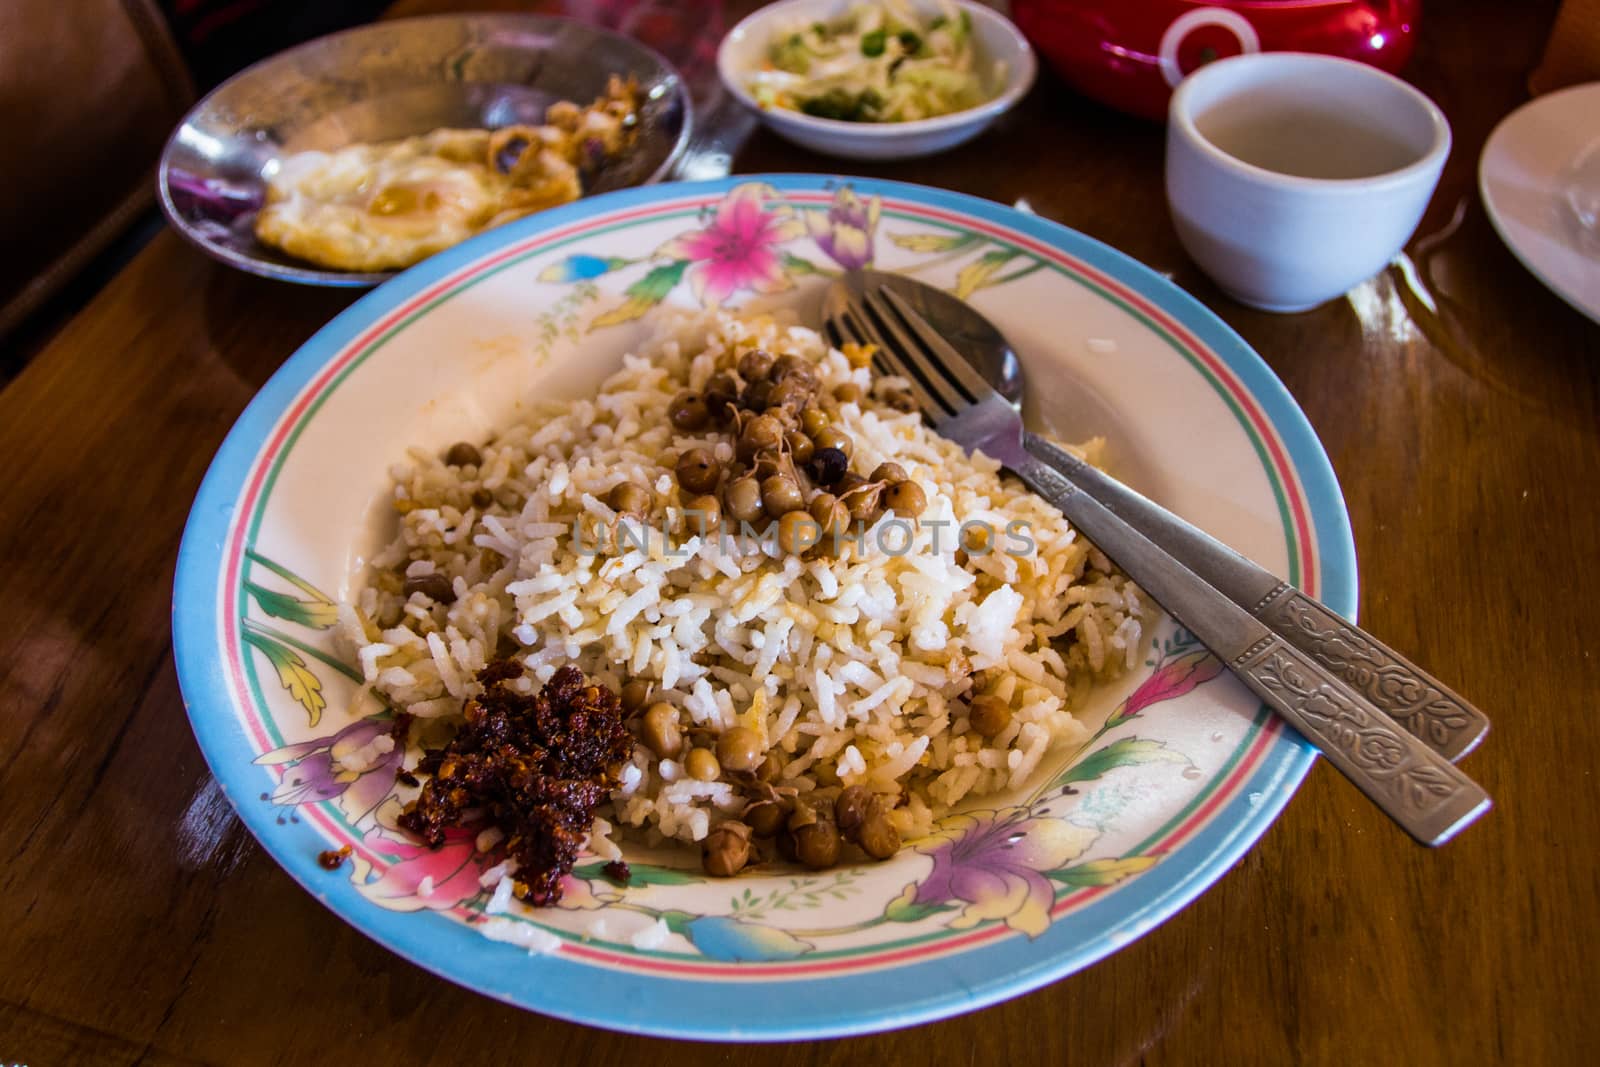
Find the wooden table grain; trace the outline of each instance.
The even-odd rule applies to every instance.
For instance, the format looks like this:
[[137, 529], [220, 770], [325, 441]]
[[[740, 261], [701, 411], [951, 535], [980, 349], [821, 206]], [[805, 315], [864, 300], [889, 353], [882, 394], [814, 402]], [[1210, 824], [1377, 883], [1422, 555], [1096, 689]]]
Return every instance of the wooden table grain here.
[[[1465, 767], [1495, 795], [1496, 810], [1441, 851], [1418, 849], [1330, 768], [1319, 764], [1281, 819], [1237, 867], [1171, 921], [1086, 971], [1000, 1006], [899, 1033], [763, 1050], [768, 1064], [1586, 1063], [1600, 1053], [1600, 782], [1593, 765], [1600, 753], [1600, 329], [1542, 288], [1495, 238], [1475, 189], [1476, 158], [1492, 125], [1519, 104], [1552, 16], [1550, 3], [1431, 3], [1410, 77], [1441, 104], [1455, 127], [1455, 151], [1407, 259], [1343, 298], [1296, 317], [1255, 313], [1227, 300], [1185, 259], [1167, 219], [1161, 188], [1162, 131], [1082, 101], [1047, 74], [1018, 110], [977, 143], [929, 161], [847, 167], [848, 171], [955, 188], [1034, 210], [1110, 243], [1177, 280], [1231, 323], [1282, 377], [1324, 440], [1348, 500], [1361, 562], [1361, 620], [1486, 708], [1496, 727]], [[0, 710], [0, 1064], [157, 1063], [727, 1064], [752, 1062], [756, 1049], [619, 1036], [509, 1008], [425, 973], [347, 927], [277, 868], [239, 823], [198, 753], [175, 679], [167, 613], [183, 520], [212, 453], [255, 389], [351, 296], [267, 282], [223, 269], [163, 232], [0, 392]], [[715, 109], [700, 144], [710, 167], [720, 146], [738, 171], [837, 169]], [[708, 4], [698, 24], [713, 35], [744, 5]], [[449, 2], [419, 0], [403, 11], [447, 9]]]

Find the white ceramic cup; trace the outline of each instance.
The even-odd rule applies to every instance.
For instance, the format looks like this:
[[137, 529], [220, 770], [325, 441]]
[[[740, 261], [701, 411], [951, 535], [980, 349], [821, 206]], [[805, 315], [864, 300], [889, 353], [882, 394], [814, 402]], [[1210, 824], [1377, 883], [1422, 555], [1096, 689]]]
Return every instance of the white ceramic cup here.
[[1302, 53], [1261, 53], [1235, 56], [1203, 66], [1180, 84], [1169, 103], [1165, 188], [1178, 235], [1187, 252], [1218, 285], [1241, 303], [1275, 312], [1303, 311], [1335, 297], [1381, 270], [1412, 235], [1434, 191], [1452, 142], [1446, 117], [1424, 94], [1397, 78], [1354, 60]]

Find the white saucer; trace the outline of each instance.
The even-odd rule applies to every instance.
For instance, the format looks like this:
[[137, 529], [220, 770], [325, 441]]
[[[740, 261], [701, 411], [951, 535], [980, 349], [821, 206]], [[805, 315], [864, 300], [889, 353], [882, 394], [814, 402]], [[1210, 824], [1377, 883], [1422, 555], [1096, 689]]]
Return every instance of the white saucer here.
[[1506, 117], [1490, 135], [1480, 161], [1479, 187], [1489, 218], [1508, 247], [1542, 283], [1595, 321], [1600, 322], [1600, 81], [1540, 97]]

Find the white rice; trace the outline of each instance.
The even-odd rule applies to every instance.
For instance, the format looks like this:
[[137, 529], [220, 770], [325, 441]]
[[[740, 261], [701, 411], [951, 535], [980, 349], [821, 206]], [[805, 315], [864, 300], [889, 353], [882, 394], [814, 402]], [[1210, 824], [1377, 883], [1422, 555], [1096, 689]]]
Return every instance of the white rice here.
[[335, 744], [330, 751], [330, 756], [342, 771], [354, 774], [362, 774], [376, 766], [395, 746], [395, 740], [387, 734], [380, 734], [358, 748], [344, 741]]
[[664, 919], [657, 918], [653, 923], [631, 936], [630, 940], [633, 947], [643, 950], [652, 950], [660, 948], [670, 936], [671, 931]]
[[[775, 547], [707, 537], [669, 547], [660, 533], [677, 501], [670, 463], [676, 452], [699, 444], [732, 455], [718, 433], [679, 434], [666, 417], [670, 400], [754, 346], [811, 359], [828, 391], [848, 380], [871, 392], [873, 380], [812, 331], [762, 317], [662, 312], [656, 337], [589, 398], [540, 410], [536, 420], [504, 430], [482, 449], [481, 466], [451, 467], [421, 449], [392, 471], [400, 534], [373, 562], [374, 575], [341, 621], [367, 684], [396, 706], [425, 719], [451, 719], [477, 690], [476, 671], [508, 653], [521, 659], [537, 686], [568, 662], [614, 688], [634, 678], [652, 681], [693, 722], [714, 731], [746, 725], [787, 760], [782, 782], [822, 799], [845, 784], [863, 783], [893, 799], [900, 832], [913, 838], [956, 803], [1023, 783], [1053, 747], [1075, 744], [1087, 735], [1073, 715], [1093, 684], [1130, 668], [1139, 654], [1141, 601], [1135, 588], [1048, 506], [982, 456], [970, 458], [909, 415], [874, 401], [840, 404], [833, 420], [855, 443], [852, 469], [864, 472], [892, 459], [923, 488], [928, 506], [914, 529], [886, 514], [858, 549], [837, 558], [789, 558]], [[699, 842], [721, 820], [737, 816], [744, 801], [729, 783], [701, 783], [639, 745], [591, 846], [610, 856], [619, 836]], [[649, 489], [652, 499], [649, 541], [606, 544], [595, 531], [616, 520], [604, 499], [624, 479]], [[1005, 548], [1007, 522], [1022, 521], [1036, 546], [1030, 555], [956, 553], [955, 522], [989, 521]], [[1012, 724], [988, 741], [971, 729], [964, 708], [975, 686], [1009, 702]], [[450, 606], [402, 596], [403, 575], [447, 575], [457, 595]], [[897, 556], [879, 548], [879, 531], [894, 545], [910, 536], [911, 551]]]
[[545, 955], [555, 951], [561, 946], [561, 938], [533, 924], [506, 918], [495, 917], [478, 924], [476, 928], [482, 935], [491, 939], [517, 945], [526, 949], [530, 955]]

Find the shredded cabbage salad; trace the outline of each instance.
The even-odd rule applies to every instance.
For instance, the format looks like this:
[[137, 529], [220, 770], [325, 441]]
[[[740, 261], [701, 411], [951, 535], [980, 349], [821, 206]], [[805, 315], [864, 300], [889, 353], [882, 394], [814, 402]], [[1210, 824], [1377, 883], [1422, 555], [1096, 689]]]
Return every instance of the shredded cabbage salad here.
[[[854, 4], [840, 20], [786, 26], [770, 43], [764, 67], [752, 76], [749, 89], [763, 108], [780, 107], [823, 118], [859, 122], [904, 122], [944, 115], [974, 107], [989, 97], [973, 45], [971, 17], [948, 2], [938, 16], [922, 17], [901, 1]], [[994, 63], [990, 85], [1004, 82], [1004, 62]]]

